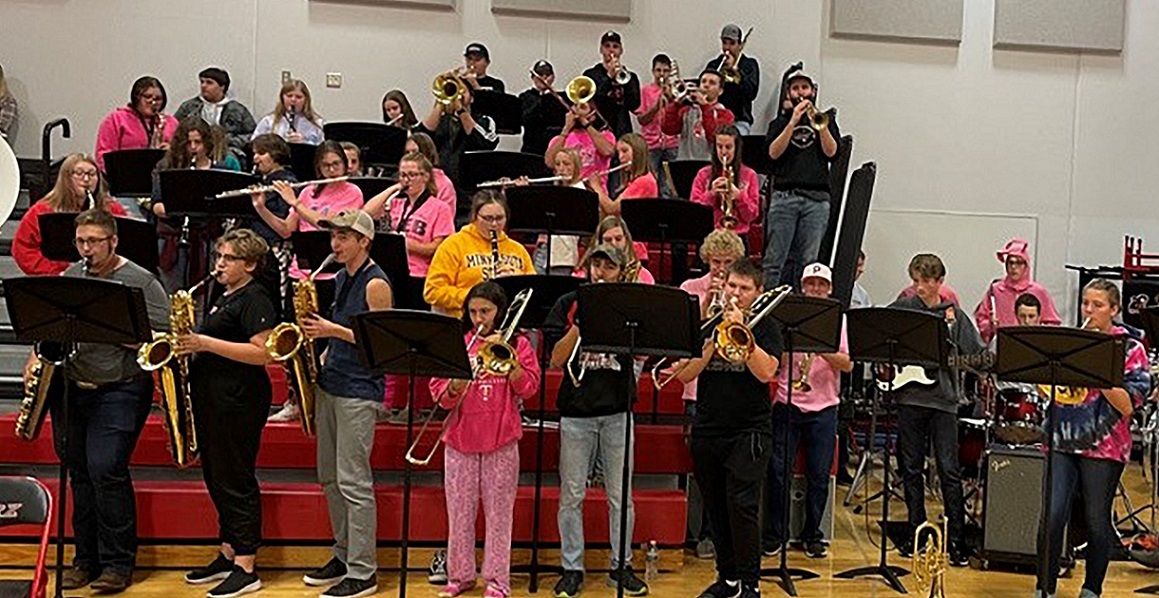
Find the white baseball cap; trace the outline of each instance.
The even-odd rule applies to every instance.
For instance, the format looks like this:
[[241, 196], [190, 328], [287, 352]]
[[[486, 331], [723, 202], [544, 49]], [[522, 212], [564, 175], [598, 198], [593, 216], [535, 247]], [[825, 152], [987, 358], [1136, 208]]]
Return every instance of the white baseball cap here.
[[824, 264], [819, 262], [815, 262], [805, 267], [801, 280], [803, 283], [806, 279], [813, 278], [820, 278], [832, 284], [832, 273], [830, 268]]

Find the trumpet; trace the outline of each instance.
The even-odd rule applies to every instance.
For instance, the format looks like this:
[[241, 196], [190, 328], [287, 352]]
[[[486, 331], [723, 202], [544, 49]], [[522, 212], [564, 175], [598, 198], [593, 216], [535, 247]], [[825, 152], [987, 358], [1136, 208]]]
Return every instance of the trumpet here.
[[806, 115], [810, 122], [810, 127], [819, 132], [828, 128], [830, 121], [830, 110], [822, 111], [818, 110], [815, 106], [811, 105], [806, 109]]
[[690, 99], [690, 95], [697, 87], [684, 82], [680, 74], [678, 61], [672, 60], [672, 69], [666, 82], [669, 93], [675, 101], [680, 102]]
[[615, 67], [614, 74], [612, 78], [615, 84], [620, 86], [627, 85], [631, 80], [631, 73], [625, 66], [624, 67], [617, 56], [614, 63]]
[[465, 93], [466, 85], [461, 74], [457, 71], [448, 71], [437, 75], [432, 82], [431, 89], [437, 103], [443, 106], [444, 111], [449, 110], [452, 105], [462, 99]]
[[741, 82], [742, 77], [739, 66], [747, 41], [753, 30], [751, 26], [740, 41], [740, 45], [734, 60], [731, 65], [726, 66], [726, 62], [732, 57], [731, 53], [726, 51], [722, 53], [716, 70], [721, 74], [723, 82], [736, 84]]
[[[257, 193], [265, 193], [275, 191], [276, 187], [272, 185], [257, 185], [241, 189], [216, 194], [213, 199], [221, 199], [246, 196]], [[348, 180], [349, 176], [343, 176], [339, 177], [327, 178], [300, 182], [290, 183], [289, 186], [292, 189], [302, 188], [311, 185], [316, 185], [340, 182]]]
[[736, 227], [737, 221], [735, 214], [735, 195], [732, 188], [734, 179], [734, 172], [731, 163], [725, 166], [723, 175], [728, 181], [729, 189], [720, 194], [721, 207], [723, 214], [721, 222], [723, 227], [730, 230]]
[[[510, 342], [527, 307], [534, 289], [528, 288], [519, 292], [512, 301], [503, 322], [497, 330], [501, 335], [501, 340], [496, 342], [483, 341], [476, 355], [476, 361], [472, 374], [473, 382], [485, 375], [504, 378], [510, 375], [518, 365], [516, 353]], [[441, 432], [428, 454], [421, 458], [417, 457], [414, 454], [437, 410], [433, 408], [414, 439], [405, 456], [406, 460], [413, 464], [422, 466], [430, 462], [443, 438]], [[475, 331], [468, 345], [468, 352], [481, 337], [484, 329], [481, 324]], [[452, 408], [452, 413], [456, 412], [462, 400]]]
[[809, 382], [809, 374], [813, 363], [817, 355], [816, 353], [807, 353], [804, 359], [799, 366], [799, 374], [797, 378], [793, 380], [792, 385], [794, 391], [799, 392], [810, 392], [812, 388]]

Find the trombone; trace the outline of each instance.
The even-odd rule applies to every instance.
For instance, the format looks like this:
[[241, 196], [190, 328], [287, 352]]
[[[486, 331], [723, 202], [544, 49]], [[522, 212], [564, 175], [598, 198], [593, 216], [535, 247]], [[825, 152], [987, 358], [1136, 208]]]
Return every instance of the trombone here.
[[[501, 334], [501, 340], [494, 342], [483, 341], [476, 356], [476, 361], [472, 373], [472, 383], [481, 379], [483, 375], [505, 378], [511, 374], [518, 364], [516, 352], [510, 342], [534, 291], [530, 287], [519, 292], [514, 298], [508, 308], [506, 316], [497, 331]], [[434, 417], [437, 412], [437, 407], [432, 409], [420, 428], [404, 458], [413, 465], [426, 466], [432, 459], [443, 439], [444, 434], [440, 432], [429, 452], [423, 457], [416, 457], [414, 454]], [[467, 352], [482, 338], [483, 326], [479, 325], [467, 345]], [[462, 397], [447, 414], [447, 420], [456, 413], [462, 402]], [[466, 395], [466, 388], [460, 396]]]
[[565, 110], [569, 110], [570, 106], [556, 90], [547, 82], [546, 78], [536, 73], [533, 69], [529, 69], [530, 76], [535, 80], [537, 80], [547, 86], [547, 91], [557, 99], [564, 108]]

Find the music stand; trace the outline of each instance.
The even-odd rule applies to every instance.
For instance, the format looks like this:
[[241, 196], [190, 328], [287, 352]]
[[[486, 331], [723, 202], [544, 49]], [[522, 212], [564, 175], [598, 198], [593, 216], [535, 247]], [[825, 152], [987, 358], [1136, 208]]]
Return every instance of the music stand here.
[[476, 90], [474, 94], [474, 101], [472, 107], [473, 112], [488, 116], [493, 119], [498, 134], [518, 135], [522, 130], [522, 102], [517, 96], [502, 92], [490, 90]]
[[656, 268], [657, 280], [664, 271], [665, 246], [670, 248], [673, 243], [687, 243], [697, 247], [713, 229], [713, 209], [708, 206], [679, 199], [643, 198], [626, 200], [621, 203], [622, 210], [621, 217], [632, 227], [632, 235], [635, 240], [656, 242], [660, 244], [660, 262]]
[[[406, 375], [408, 379], [408, 396], [406, 446], [410, 446], [413, 440], [415, 385], [415, 376], [463, 379], [472, 379], [473, 372], [468, 360], [463, 334], [463, 323], [458, 319], [443, 315], [406, 309], [392, 309], [362, 313], [355, 316], [352, 323], [356, 343], [365, 364], [375, 375]], [[412, 467], [410, 461], [406, 461], [404, 471], [399, 596], [405, 598], [407, 585]]]
[[109, 187], [109, 193], [114, 196], [151, 197], [153, 186], [152, 173], [165, 154], [165, 149], [128, 149], [108, 152], [103, 157], [106, 176]]
[[[17, 340], [36, 343], [48, 341], [65, 345], [60, 371], [66, 371], [76, 344], [84, 342], [111, 344], [134, 344], [149, 341], [152, 337], [143, 291], [139, 288], [127, 286], [119, 282], [92, 278], [42, 276], [13, 278], [4, 281], [3, 285], [8, 311]], [[54, 421], [53, 429], [60, 452], [56, 548], [55, 597], [60, 598], [63, 594], [61, 584], [64, 566], [64, 535], [68, 485], [68, 450], [67, 433], [69, 384], [65, 383], [60, 396], [59, 421]]]
[[[118, 246], [117, 253], [153, 273], [157, 273], [159, 258], [154, 226], [146, 222], [125, 217], [114, 217], [117, 226]], [[75, 213], [47, 213], [37, 216], [41, 232], [41, 252], [47, 259], [59, 261], [74, 262], [81, 259], [75, 245]]]
[[550, 173], [543, 156], [518, 152], [494, 150], [467, 151], [461, 156], [459, 187], [469, 194], [475, 191], [479, 183], [506, 177], [513, 179], [523, 176], [534, 178], [548, 176]]
[[[584, 280], [580, 278], [569, 276], [531, 275], [497, 277], [494, 281], [503, 288], [509, 299], [524, 289], [530, 288], [534, 290], [520, 321], [520, 328], [527, 330], [536, 329], [541, 331], [538, 357], [542, 373], [546, 373], [549, 365], [547, 318], [558, 299], [569, 292], [574, 292]], [[538, 560], [543, 469], [544, 435], [544, 424], [546, 417], [546, 375], [541, 375], [539, 383], [536, 450], [536, 458], [530, 563], [526, 565], [512, 565], [512, 573], [528, 572], [530, 576], [529, 593], [538, 592], [538, 580], [541, 568], [547, 573], [562, 574], [562, 567], [550, 565], [541, 565]]]
[[678, 197], [685, 199], [690, 199], [692, 186], [696, 176], [700, 169], [711, 164], [709, 160], [696, 160], [686, 159], [684, 160], [672, 160], [667, 162], [667, 169], [671, 177], [670, 183]]
[[195, 170], [191, 169], [166, 169], [158, 173], [161, 196], [169, 217], [187, 216], [191, 218], [226, 217], [253, 217], [255, 213], [249, 195], [231, 198], [213, 199], [216, 194], [242, 189], [259, 183], [260, 179], [256, 176], [248, 173], [218, 169]]
[[312, 144], [306, 143], [286, 142], [290, 149], [290, 169], [300, 182], [315, 178], [316, 172], [314, 165], [315, 157], [317, 150], [317, 146]]
[[768, 174], [771, 170], [771, 160], [768, 153], [768, 145], [765, 141], [765, 136], [758, 134], [742, 135], [742, 142], [741, 163], [751, 168], [759, 174]]
[[794, 581], [795, 577], [804, 580], [818, 578], [818, 574], [809, 570], [788, 567], [787, 553], [790, 519], [792, 465], [796, 452], [789, 442], [790, 430], [793, 420], [793, 377], [792, 370], [795, 352], [834, 353], [840, 347], [841, 315], [841, 304], [835, 300], [797, 295], [791, 295], [784, 298], [769, 315], [778, 322], [783, 332], [788, 370], [786, 394], [786, 419], [782, 436], [784, 451], [782, 466], [783, 482], [780, 563], [777, 568], [762, 568], [759, 575], [778, 578], [781, 587], [790, 596], [797, 596]]
[[[634, 361], [637, 355], [677, 358], [691, 357], [700, 353], [699, 307], [697, 298], [677, 288], [629, 283], [582, 284], [577, 291], [577, 321], [583, 323], [582, 350], [629, 356]], [[625, 452], [622, 467], [619, 542], [617, 578], [617, 598], [623, 597], [623, 574], [627, 549], [627, 510], [631, 495], [630, 464], [634, 453], [632, 445], [632, 404], [625, 405]], [[630, 381], [629, 397], [636, 396], [636, 379], [634, 374]]]
[[[847, 336], [851, 357], [858, 361], [887, 364], [895, 372], [898, 364], [940, 367], [946, 360], [947, 328], [943, 318], [935, 314], [911, 309], [887, 307], [851, 309], [846, 315]], [[890, 484], [890, 468], [887, 463], [883, 473], [882, 520], [880, 531], [880, 559], [877, 565], [851, 569], [835, 574], [834, 578], [849, 579], [872, 575], [880, 575], [891, 589], [903, 594], [907, 592], [899, 577], [910, 573], [902, 567], [888, 565], [886, 528], [889, 520]], [[875, 394], [872, 408], [876, 413], [878, 401], [885, 402], [892, 397], [894, 391], [891, 384], [890, 390]], [[884, 458], [889, 459], [890, 434], [887, 430]], [[871, 424], [870, 439], [871, 444], [876, 432]]]
[[522, 232], [547, 235], [546, 256], [546, 271], [551, 272], [551, 243], [553, 235], [568, 235], [591, 236], [598, 226], [599, 216], [598, 196], [590, 190], [571, 187], [541, 186], [513, 186], [505, 190], [511, 214], [508, 230], [512, 232]]
[[1039, 525], [1042, 532], [1042, 542], [1038, 550], [1038, 571], [1049, 572], [1048, 564], [1051, 551], [1049, 529], [1049, 516], [1052, 505], [1052, 468], [1057, 422], [1055, 399], [1058, 385], [1100, 388], [1122, 387], [1123, 382], [1126, 342], [1124, 338], [1089, 330], [1044, 326], [1020, 326], [998, 328], [998, 357], [994, 375], [1000, 380], [1051, 385], [1051, 394], [1047, 409], [1046, 452], [1041, 499]]
[[340, 122], [329, 122], [323, 125], [324, 139], [342, 142], [349, 142], [359, 147], [362, 164], [387, 165], [397, 165], [405, 151], [407, 132], [404, 128], [376, 122], [365, 122], [344, 121]]

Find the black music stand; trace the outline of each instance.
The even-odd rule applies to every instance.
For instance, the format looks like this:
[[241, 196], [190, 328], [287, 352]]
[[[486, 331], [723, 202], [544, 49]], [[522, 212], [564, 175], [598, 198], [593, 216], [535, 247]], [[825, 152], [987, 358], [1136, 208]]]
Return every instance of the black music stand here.
[[759, 174], [768, 174], [771, 170], [771, 159], [768, 153], [768, 146], [765, 141], [765, 136], [760, 134], [742, 135], [742, 142], [741, 163], [751, 168]]
[[793, 578], [804, 580], [818, 578], [818, 574], [808, 570], [788, 567], [787, 558], [790, 521], [792, 468], [796, 452], [789, 444], [791, 426], [793, 419], [793, 381], [792, 366], [796, 352], [833, 353], [840, 347], [841, 315], [841, 304], [835, 300], [796, 295], [790, 295], [778, 304], [769, 315], [781, 325], [784, 337], [788, 371], [786, 394], [786, 419], [782, 439], [784, 450], [783, 462], [782, 531], [779, 567], [775, 568], [761, 568], [761, 577], [777, 577], [782, 588], [789, 596], [797, 596]]
[[[422, 376], [461, 379], [472, 379], [473, 371], [469, 362], [463, 337], [463, 325], [459, 319], [433, 313], [402, 309], [364, 312], [355, 316], [352, 325], [357, 346], [367, 367], [377, 375], [408, 375], [408, 397], [406, 446], [413, 442], [415, 383], [415, 376]], [[410, 461], [406, 461], [404, 471], [399, 597], [405, 598], [407, 585], [412, 469]]]
[[[525, 571], [530, 574], [529, 593], [537, 593], [540, 572], [556, 574], [562, 573], [562, 567], [551, 565], [540, 565], [539, 560], [541, 499], [542, 493], [544, 438], [544, 425], [546, 417], [546, 375], [549, 365], [547, 318], [558, 299], [569, 292], [574, 292], [584, 280], [573, 276], [520, 275], [494, 278], [510, 299], [526, 288], [535, 289], [519, 323], [524, 330], [538, 329], [542, 332], [539, 347], [539, 360], [541, 372], [538, 394], [539, 403], [536, 426], [537, 438], [534, 500], [533, 507], [531, 557], [529, 565], [512, 565], [511, 573], [521, 573]], [[550, 331], [557, 334], [563, 331]]]
[[532, 178], [548, 176], [550, 173], [543, 156], [518, 152], [496, 150], [490, 151], [467, 151], [461, 156], [459, 185], [466, 193], [473, 193], [480, 183], [505, 177], [515, 179], [521, 176]]
[[[637, 355], [677, 358], [687, 358], [699, 354], [701, 339], [698, 329], [700, 312], [697, 298], [677, 288], [629, 283], [582, 284], [577, 291], [577, 321], [584, 323], [581, 350], [626, 355], [634, 361]], [[622, 466], [619, 547], [617, 577], [617, 598], [623, 597], [623, 574], [627, 549], [627, 519], [628, 505], [631, 500], [631, 463], [634, 453], [632, 443], [632, 403], [625, 410], [625, 454]], [[629, 396], [636, 396], [636, 378], [632, 375]]]
[[[152, 337], [143, 291], [117, 282], [98, 279], [50, 276], [12, 278], [4, 281], [3, 287], [9, 313], [16, 337], [20, 341], [57, 343], [65, 346], [60, 370], [65, 371], [77, 343], [135, 344], [149, 341]], [[55, 593], [56, 598], [63, 596], [61, 584], [64, 567], [64, 533], [68, 486], [68, 450], [67, 433], [69, 384], [65, 384], [60, 397], [58, 413], [61, 421], [54, 420], [53, 430], [59, 452], [59, 475]]]
[[671, 175], [671, 179], [670, 183], [678, 197], [684, 199], [690, 199], [692, 186], [696, 176], [700, 169], [711, 164], [709, 160], [696, 160], [686, 159], [684, 160], [672, 160], [667, 162], [667, 167], [668, 171]]
[[[939, 367], [946, 362], [947, 330], [944, 319], [936, 314], [901, 308], [882, 307], [878, 308], [861, 308], [847, 312], [847, 334], [851, 357], [859, 361], [886, 364], [895, 372], [898, 364]], [[886, 529], [889, 521], [890, 483], [890, 468], [887, 463], [883, 474], [882, 519], [880, 531], [880, 559], [877, 565], [851, 569], [835, 574], [834, 578], [849, 579], [873, 575], [881, 576], [892, 589], [903, 594], [908, 592], [898, 577], [908, 574], [907, 569], [887, 564], [887, 538]], [[875, 394], [873, 409], [876, 413], [878, 401], [886, 402], [893, 395], [892, 384], [890, 390]], [[889, 459], [889, 446], [892, 439], [887, 431], [884, 458]], [[876, 432], [871, 424], [870, 439], [871, 444]]]
[[165, 154], [165, 150], [159, 149], [131, 149], [107, 152], [103, 157], [110, 195], [117, 196], [150, 197], [152, 193], [152, 173]]
[[511, 216], [508, 231], [547, 234], [546, 259], [546, 272], [551, 272], [551, 240], [554, 235], [568, 235], [591, 236], [599, 225], [599, 205], [598, 196], [590, 190], [571, 187], [539, 186], [513, 186], [506, 190]]
[[314, 166], [315, 158], [318, 146], [308, 143], [286, 142], [290, 149], [290, 168], [294, 175], [301, 181], [305, 181], [315, 178], [316, 174], [316, 170]]
[[158, 172], [162, 201], [169, 217], [184, 216], [196, 218], [240, 216], [253, 217], [254, 212], [250, 195], [221, 199], [214, 199], [217, 194], [243, 189], [259, 183], [260, 179], [252, 174], [220, 169], [195, 170], [191, 169], [169, 169]]
[[[410, 309], [421, 309], [420, 306], [411, 305], [409, 299], [413, 290], [414, 282], [409, 275], [409, 268], [406, 256], [405, 237], [397, 233], [376, 233], [370, 248], [370, 256], [383, 270], [389, 279], [397, 308]], [[319, 264], [331, 253], [330, 234], [327, 230], [295, 231], [290, 237], [294, 254], [299, 260], [299, 268], [311, 269], [313, 264]], [[399, 302], [407, 298], [405, 305]]]
[[[635, 240], [656, 242], [660, 244], [660, 263], [656, 267], [657, 281], [664, 270], [664, 248], [673, 244], [687, 243], [697, 247], [714, 228], [713, 217], [713, 209], [708, 206], [679, 199], [643, 198], [623, 201], [621, 217], [632, 227], [632, 235]], [[680, 282], [671, 280], [675, 285]]]
[[490, 90], [479, 90], [473, 92], [474, 96], [472, 111], [492, 118], [495, 123], [497, 133], [501, 134], [518, 135], [522, 130], [522, 102], [517, 96], [502, 92]]
[[1057, 423], [1055, 399], [1058, 385], [1100, 388], [1122, 387], [1123, 382], [1126, 342], [1124, 338], [1089, 330], [1044, 326], [1020, 326], [998, 328], [998, 358], [994, 375], [1002, 380], [1051, 385], [1051, 394], [1047, 409], [1046, 448], [1039, 525], [1042, 535], [1042, 542], [1038, 549], [1038, 572], [1047, 572], [1051, 545], [1048, 525], [1052, 501], [1052, 467]]
[[341, 142], [350, 142], [360, 148], [362, 164], [387, 165], [397, 165], [405, 150], [407, 135], [406, 129], [377, 122], [363, 122], [343, 121], [324, 123], [323, 130], [325, 139]]
[[[125, 217], [114, 217], [117, 226], [118, 246], [117, 253], [153, 273], [157, 273], [159, 257], [154, 226], [146, 222]], [[41, 233], [41, 252], [47, 259], [59, 261], [74, 262], [81, 259], [75, 245], [75, 213], [46, 213], [38, 216]]]

